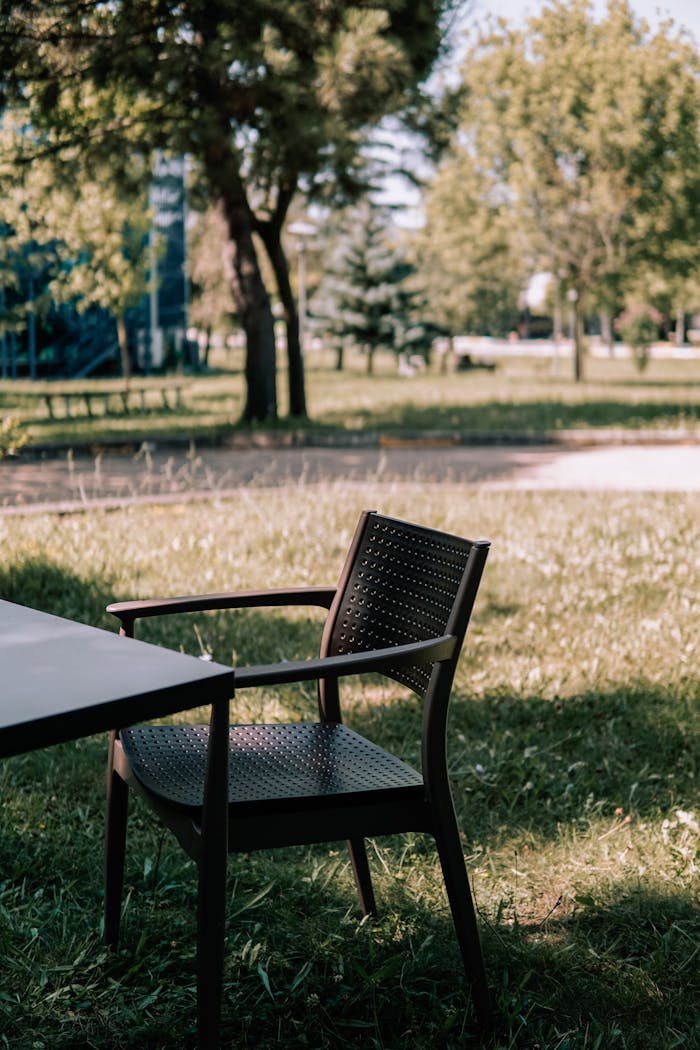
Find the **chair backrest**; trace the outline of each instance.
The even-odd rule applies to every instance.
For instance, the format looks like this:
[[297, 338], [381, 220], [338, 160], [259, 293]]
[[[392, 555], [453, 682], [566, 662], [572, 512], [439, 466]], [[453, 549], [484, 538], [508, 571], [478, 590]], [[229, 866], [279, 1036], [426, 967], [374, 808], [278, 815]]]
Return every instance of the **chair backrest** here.
[[[322, 655], [338, 655], [425, 640], [451, 633], [457, 640], [452, 669], [447, 675], [450, 684], [479, 583], [489, 545], [486, 541], [475, 542], [406, 522], [382, 516], [373, 511], [362, 513], [339, 583], [338, 591], [327, 621], [322, 646]], [[387, 673], [425, 699], [433, 672], [432, 664], [390, 668]]]

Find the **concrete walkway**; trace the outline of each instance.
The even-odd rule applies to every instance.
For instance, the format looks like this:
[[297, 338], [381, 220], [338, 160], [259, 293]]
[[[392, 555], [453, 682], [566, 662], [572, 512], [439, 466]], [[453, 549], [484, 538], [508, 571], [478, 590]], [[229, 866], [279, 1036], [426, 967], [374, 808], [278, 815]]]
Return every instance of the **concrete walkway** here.
[[143, 448], [139, 453], [89, 455], [64, 453], [57, 457], [0, 461], [0, 514], [23, 514], [48, 510], [69, 512], [97, 505], [111, 507], [144, 502], [171, 502], [234, 495], [242, 486], [265, 487], [292, 484], [330, 484], [362, 481], [448, 483], [514, 490], [602, 490], [687, 492], [700, 490], [700, 443], [564, 448], [553, 446], [530, 446], [351, 448], [218, 449], [194, 450]]

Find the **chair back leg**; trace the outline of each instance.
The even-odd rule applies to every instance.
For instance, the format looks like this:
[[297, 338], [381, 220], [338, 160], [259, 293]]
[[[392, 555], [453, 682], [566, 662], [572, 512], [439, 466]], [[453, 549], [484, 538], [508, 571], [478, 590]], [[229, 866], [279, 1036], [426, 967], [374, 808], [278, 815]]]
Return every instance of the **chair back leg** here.
[[119, 938], [122, 902], [129, 787], [110, 766], [108, 774], [105, 856], [104, 933], [106, 943], [113, 948], [117, 947]]
[[365, 843], [363, 839], [354, 839], [346, 841], [348, 849], [357, 890], [364, 915], [377, 916], [376, 904], [368, 861]]

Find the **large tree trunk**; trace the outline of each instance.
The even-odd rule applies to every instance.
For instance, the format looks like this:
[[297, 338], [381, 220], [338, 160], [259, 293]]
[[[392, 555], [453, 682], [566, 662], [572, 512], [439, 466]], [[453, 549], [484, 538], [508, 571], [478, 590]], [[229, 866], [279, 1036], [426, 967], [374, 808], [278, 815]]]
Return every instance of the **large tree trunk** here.
[[207, 154], [207, 169], [210, 183], [218, 198], [230, 237], [230, 278], [238, 315], [246, 336], [246, 354], [245, 373], [247, 390], [243, 418], [246, 422], [269, 421], [277, 418], [276, 368], [276, 353], [273, 317], [269, 297], [263, 281], [252, 235], [253, 221], [243, 184], [233, 158], [215, 144]]
[[280, 232], [277, 227], [270, 224], [259, 224], [258, 229], [274, 271], [285, 322], [288, 366], [289, 412], [291, 417], [305, 418], [307, 414], [303, 352], [301, 348], [299, 315], [290, 282], [289, 266], [282, 246]]
[[676, 347], [683, 347], [685, 340], [685, 313], [683, 304], [678, 304], [676, 311], [675, 342]]

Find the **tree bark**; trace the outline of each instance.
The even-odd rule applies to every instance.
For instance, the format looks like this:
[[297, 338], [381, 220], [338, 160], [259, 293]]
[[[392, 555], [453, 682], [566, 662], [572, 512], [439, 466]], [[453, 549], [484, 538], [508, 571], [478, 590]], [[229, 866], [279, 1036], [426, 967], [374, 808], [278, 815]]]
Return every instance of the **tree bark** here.
[[574, 304], [574, 377], [577, 382], [581, 381], [584, 377], [584, 322], [582, 300], [580, 293]]
[[685, 314], [683, 305], [678, 305], [676, 312], [675, 345], [679, 347], [683, 346], [685, 341]]
[[280, 231], [275, 224], [259, 223], [257, 228], [264, 244], [273, 269], [283, 310], [286, 332], [288, 367], [289, 416], [306, 419], [307, 411], [305, 389], [305, 376], [303, 355], [300, 338], [299, 314], [291, 286], [289, 268], [282, 245]]
[[252, 235], [254, 222], [239, 171], [227, 139], [214, 139], [205, 150], [205, 162], [209, 182], [227, 225], [230, 241], [230, 276], [233, 295], [240, 321], [246, 335], [246, 401], [242, 419], [247, 422], [269, 421], [277, 419], [276, 366], [276, 353], [273, 316], [269, 297], [263, 281]]

